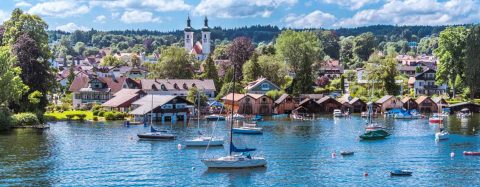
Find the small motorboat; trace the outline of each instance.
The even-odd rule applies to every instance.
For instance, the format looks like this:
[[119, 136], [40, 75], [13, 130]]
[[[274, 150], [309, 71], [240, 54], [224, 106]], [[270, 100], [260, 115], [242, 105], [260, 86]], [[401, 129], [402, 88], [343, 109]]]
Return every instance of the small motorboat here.
[[412, 171], [404, 170], [392, 170], [394, 171], [390, 171], [390, 175], [393, 176], [412, 176], [413, 172]]
[[352, 151], [342, 151], [341, 150], [340, 155], [345, 156], [349, 156], [354, 155], [354, 152]]
[[364, 134], [359, 136], [362, 140], [375, 140], [384, 139], [390, 135], [389, 133], [384, 130], [380, 129], [380, 130], [369, 131], [365, 133]]
[[378, 130], [384, 129], [380, 124], [373, 122], [375, 123], [368, 124], [365, 128], [366, 132]]
[[472, 151], [464, 151], [463, 154], [467, 156], [480, 156], [480, 152]]
[[342, 117], [345, 115], [340, 111], [342, 110], [336, 109], [333, 111], [333, 116], [336, 117]]
[[442, 132], [437, 132], [435, 135], [435, 140], [438, 141], [443, 140], [447, 140], [449, 138], [449, 134], [448, 132], [440, 131]]
[[464, 108], [460, 110], [457, 114], [457, 116], [462, 117], [470, 117], [471, 115], [471, 113], [469, 109], [468, 108]]
[[245, 116], [238, 114], [234, 114], [234, 115], [228, 118], [229, 120], [233, 119], [234, 120], [244, 120], [245, 118]]
[[263, 117], [259, 115], [255, 115], [254, 118], [253, 116], [251, 120], [254, 121], [262, 121], [263, 119]]
[[429, 122], [432, 123], [442, 123], [443, 121], [443, 117], [441, 117], [436, 114], [433, 115], [433, 116], [429, 118]]
[[164, 130], [158, 130], [150, 126], [150, 132], [143, 133], [137, 134], [138, 138], [143, 139], [150, 139], [167, 140], [172, 140], [176, 138], [177, 137], [169, 132], [170, 131]]
[[263, 134], [263, 129], [259, 127], [240, 127], [236, 128], [232, 128], [232, 132], [234, 133], [241, 134]]
[[243, 122], [243, 126], [246, 127], [257, 127], [257, 123], [254, 121], [252, 122]]
[[186, 146], [191, 146], [189, 147], [196, 146], [223, 146], [224, 142], [224, 140], [223, 138], [219, 138], [208, 136], [201, 136], [203, 137], [199, 137], [189, 140], [187, 140], [184, 142]]
[[226, 118], [224, 116], [218, 115], [209, 115], [204, 118], [208, 121], [225, 121]]

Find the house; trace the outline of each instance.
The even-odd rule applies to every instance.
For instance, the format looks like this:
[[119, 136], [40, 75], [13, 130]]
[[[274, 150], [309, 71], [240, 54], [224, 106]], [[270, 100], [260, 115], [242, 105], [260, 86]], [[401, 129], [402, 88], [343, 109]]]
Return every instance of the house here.
[[379, 108], [382, 113], [384, 113], [389, 110], [392, 109], [399, 109], [403, 107], [403, 103], [399, 99], [394, 96], [390, 95], [386, 95], [384, 96], [375, 102], [375, 103], [379, 105]]
[[349, 102], [349, 95], [345, 95], [341, 97], [336, 100], [340, 103], [341, 103], [342, 107], [340, 109], [343, 111], [350, 111], [350, 110], [352, 107]]
[[269, 97], [263, 94], [245, 94], [231, 93], [222, 98], [226, 107], [232, 109], [234, 113], [252, 115], [271, 115], [273, 112], [274, 101]]
[[330, 79], [334, 79], [339, 77], [344, 73], [344, 69], [343, 68], [338, 60], [328, 60], [324, 63], [323, 63], [318, 72], [318, 75], [319, 77], [324, 76], [328, 77]]
[[297, 108], [292, 111], [292, 113], [303, 114], [312, 114], [319, 113], [320, 111], [320, 106], [314, 99], [306, 98], [299, 103]]
[[122, 77], [114, 78], [116, 77], [100, 77], [93, 75], [87, 75], [83, 73], [79, 73], [72, 82], [68, 91], [72, 92], [73, 99], [72, 102], [74, 108], [79, 108], [91, 104], [96, 103], [100, 104], [104, 103], [112, 98], [114, 94], [124, 88], [140, 88], [139, 84], [133, 80], [128, 78]]
[[416, 103], [418, 104], [418, 108], [419, 112], [427, 112], [429, 113], [434, 112], [438, 112], [438, 107], [437, 105], [430, 97], [426, 96], [421, 96], [417, 98]]
[[443, 108], [448, 108], [448, 103], [444, 98], [440, 97], [435, 97], [431, 99], [437, 104], [438, 108], [438, 110], [439, 112], [443, 110]]
[[321, 100], [316, 101], [317, 105], [318, 103], [320, 107], [320, 112], [331, 113], [336, 109], [340, 109], [342, 108], [342, 104], [333, 98], [329, 96], [326, 96], [320, 99]]
[[350, 112], [353, 113], [359, 113], [367, 110], [366, 107], [367, 109], [367, 104], [359, 98], [357, 97], [354, 98], [349, 101], [350, 107], [351, 105]]
[[428, 69], [428, 67], [426, 66], [412, 66], [400, 65], [396, 67], [398, 68], [396, 69], [400, 72], [398, 73], [405, 75], [409, 77], [412, 77], [416, 75], [417, 67], [418, 69], [419, 67], [422, 72]]
[[418, 109], [418, 105], [416, 101], [413, 99], [409, 97], [405, 97], [401, 99], [401, 101], [403, 104], [403, 108], [407, 110]]
[[435, 77], [436, 71], [432, 69], [429, 69], [415, 76], [414, 91], [415, 95], [425, 95], [430, 96], [436, 94], [438, 95], [443, 94], [447, 92], [447, 84], [437, 85], [436, 85], [435, 81]]
[[105, 107], [110, 109], [119, 111], [126, 112], [130, 111], [132, 103], [137, 100], [146, 95], [146, 93], [140, 89], [122, 89], [113, 95], [113, 98], [102, 104], [102, 107]]
[[210, 54], [211, 50], [211, 36], [210, 38], [211, 33], [210, 29], [208, 25], [208, 21], [207, 17], [205, 17], [204, 22], [204, 26], [201, 30], [201, 42], [197, 41], [194, 45], [194, 30], [191, 26], [191, 21], [189, 16], [187, 19], [187, 25], [185, 29], [184, 30], [184, 47], [187, 52], [188, 53], [195, 56], [197, 60], [203, 61]]
[[248, 83], [248, 84], [245, 88], [245, 89], [247, 93], [258, 94], [266, 94], [266, 92], [273, 90], [280, 90], [280, 87], [279, 87], [267, 79], [262, 77], [254, 81]]
[[151, 120], [157, 121], [161, 120], [162, 124], [166, 121], [176, 122], [178, 120], [183, 120], [185, 123], [188, 119], [189, 109], [187, 106], [194, 104], [181, 97], [169, 95], [147, 95], [132, 103], [132, 111], [128, 113], [135, 116], [133, 118], [137, 121]]
[[287, 94], [283, 94], [274, 102], [275, 104], [274, 113], [279, 114], [290, 114], [294, 109], [298, 107], [297, 103], [295, 102], [293, 97], [291, 95]]
[[208, 98], [214, 98], [215, 96], [216, 90], [214, 82], [212, 79], [153, 79], [142, 79], [140, 81], [141, 85], [141, 89], [148, 94], [163, 95], [170, 95], [186, 97], [188, 93], [189, 89], [194, 87], [198, 89], [205, 94]]

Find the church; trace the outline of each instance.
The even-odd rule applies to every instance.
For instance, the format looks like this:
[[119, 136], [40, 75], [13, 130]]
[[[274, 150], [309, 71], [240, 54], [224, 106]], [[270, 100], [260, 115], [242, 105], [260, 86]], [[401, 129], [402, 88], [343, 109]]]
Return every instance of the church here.
[[210, 34], [211, 34], [210, 29], [208, 25], [208, 21], [207, 17], [205, 17], [204, 22], [204, 26], [201, 31], [201, 42], [199, 41], [194, 42], [194, 30], [191, 26], [191, 21], [189, 16], [187, 19], [187, 26], [184, 31], [184, 46], [186, 51], [190, 54], [194, 55], [197, 59], [202, 61], [207, 58], [211, 51], [211, 47]]

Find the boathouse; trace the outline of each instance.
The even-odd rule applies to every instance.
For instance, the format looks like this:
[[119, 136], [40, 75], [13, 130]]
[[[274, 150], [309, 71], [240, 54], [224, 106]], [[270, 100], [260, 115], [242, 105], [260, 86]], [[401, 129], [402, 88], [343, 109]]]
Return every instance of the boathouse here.
[[417, 102], [413, 99], [409, 97], [404, 97], [404, 99], [403, 97], [401, 101], [403, 104], [403, 108], [407, 110], [411, 110], [414, 109], [418, 110], [418, 106]]
[[383, 113], [391, 109], [400, 109], [403, 107], [403, 103], [399, 99], [394, 96], [390, 95], [386, 95], [384, 96], [375, 102], [377, 104], [380, 106], [380, 111]]
[[319, 100], [315, 102], [320, 105], [320, 112], [330, 113], [334, 111], [336, 109], [340, 109], [342, 108], [342, 104], [333, 98], [329, 96], [326, 96], [322, 98]]
[[319, 113], [320, 111], [320, 107], [321, 107], [315, 100], [308, 98], [306, 98], [300, 102], [298, 107], [293, 111], [294, 113], [309, 114]]
[[106, 108], [110, 110], [114, 110], [123, 112], [127, 112], [130, 111], [132, 103], [137, 100], [146, 95], [146, 93], [139, 89], [123, 89], [113, 95], [113, 98], [102, 104], [101, 106]]
[[464, 102], [460, 103], [449, 105], [449, 109], [450, 108], [452, 112], [457, 112], [463, 109], [463, 108], [467, 108], [472, 112], [480, 112], [480, 105], [470, 102]]
[[182, 120], [185, 122], [189, 119], [187, 119], [189, 112], [188, 105], [192, 105], [194, 104], [179, 96], [164, 95], [147, 95], [132, 103], [133, 110], [128, 114], [134, 115], [135, 121], [142, 121], [145, 119], [149, 120], [151, 116], [154, 121], [160, 121], [163, 123], [167, 121], [175, 122], [178, 120]]
[[252, 115], [270, 115], [273, 113], [273, 109], [274, 101], [269, 97], [263, 94], [245, 94], [231, 93], [226, 96], [222, 98], [226, 107], [233, 111], [234, 113]]
[[434, 113], [438, 112], [438, 107], [437, 105], [430, 97], [426, 96], [421, 96], [417, 98], [416, 103], [418, 104], [418, 108], [419, 112], [425, 112], [429, 113], [434, 112]]
[[443, 111], [444, 108], [448, 108], [448, 106], [449, 108], [448, 103], [444, 98], [440, 97], [435, 97], [431, 99], [437, 104], [438, 110], [439, 112]]
[[360, 112], [365, 111], [367, 110], [366, 107], [367, 109], [367, 104], [359, 98], [357, 97], [353, 98], [353, 99], [349, 101], [349, 103], [351, 107], [350, 111], [353, 113], [362, 113]]
[[283, 94], [274, 102], [275, 104], [274, 113], [279, 114], [290, 114], [298, 105], [294, 102], [294, 98], [291, 95], [287, 94]]

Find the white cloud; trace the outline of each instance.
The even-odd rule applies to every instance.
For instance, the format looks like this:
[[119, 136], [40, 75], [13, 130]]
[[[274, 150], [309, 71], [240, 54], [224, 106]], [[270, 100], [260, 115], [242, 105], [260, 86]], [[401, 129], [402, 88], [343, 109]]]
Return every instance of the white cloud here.
[[35, 5], [28, 10], [29, 13], [38, 15], [42, 16], [61, 17], [66, 17], [75, 15], [79, 15], [88, 13], [90, 11], [90, 7], [78, 3], [73, 1], [51, 1], [49, 2], [45, 2], [39, 3]]
[[32, 5], [33, 4], [23, 1], [19, 1], [21, 2], [17, 2], [15, 5], [15, 7], [31, 7]]
[[332, 25], [335, 21], [336, 19], [334, 15], [327, 13], [325, 13], [319, 10], [317, 10], [307, 14], [297, 15], [293, 14], [287, 15], [284, 19], [284, 21], [288, 27], [299, 28], [318, 28]]
[[347, 7], [351, 9], [352, 10], [356, 10], [361, 8], [368, 4], [371, 4], [379, 2], [381, 0], [321, 0], [325, 3], [332, 4], [336, 4], [343, 7]]
[[277, 8], [284, 6], [291, 6], [297, 3], [297, 0], [245, 0], [241, 1], [237, 0], [203, 0], [195, 7], [194, 11], [196, 14], [203, 15], [209, 15], [221, 18], [236, 18], [255, 17], [259, 16], [264, 17], [270, 17], [273, 11]]
[[121, 17], [121, 21], [122, 21], [125, 23], [139, 23], [156, 22], [160, 22], [160, 19], [156, 17], [153, 16], [153, 13], [146, 11], [142, 11], [134, 10], [132, 11], [125, 11]]
[[72, 22], [68, 23], [64, 25], [62, 25], [58, 26], [54, 29], [63, 31], [68, 32], [73, 32], [77, 30], [85, 31], [89, 29], [88, 28], [83, 26], [79, 26], [74, 23], [70, 23]]
[[118, 12], [113, 12], [112, 11], [111, 16], [113, 19], [117, 19], [120, 15], [120, 13]]
[[105, 23], [107, 18], [105, 15], [100, 15], [95, 18], [95, 22], [101, 23]]
[[2, 24], [2, 23], [10, 18], [10, 14], [2, 10], [0, 10], [0, 24]]
[[450, 0], [446, 1], [428, 0], [407, 0], [403, 1], [397, 0], [391, 0], [378, 9], [368, 9], [357, 12], [353, 17], [342, 20], [333, 26], [352, 27], [379, 24], [417, 25], [435, 25], [454, 24], [477, 23], [480, 18], [480, 2], [473, 0]]
[[155, 10], [160, 12], [177, 11], [189, 10], [192, 7], [183, 0], [111, 0], [107, 1], [103, 0], [95, 0], [90, 2], [90, 5], [95, 6], [99, 6], [110, 9], [150, 9]]

